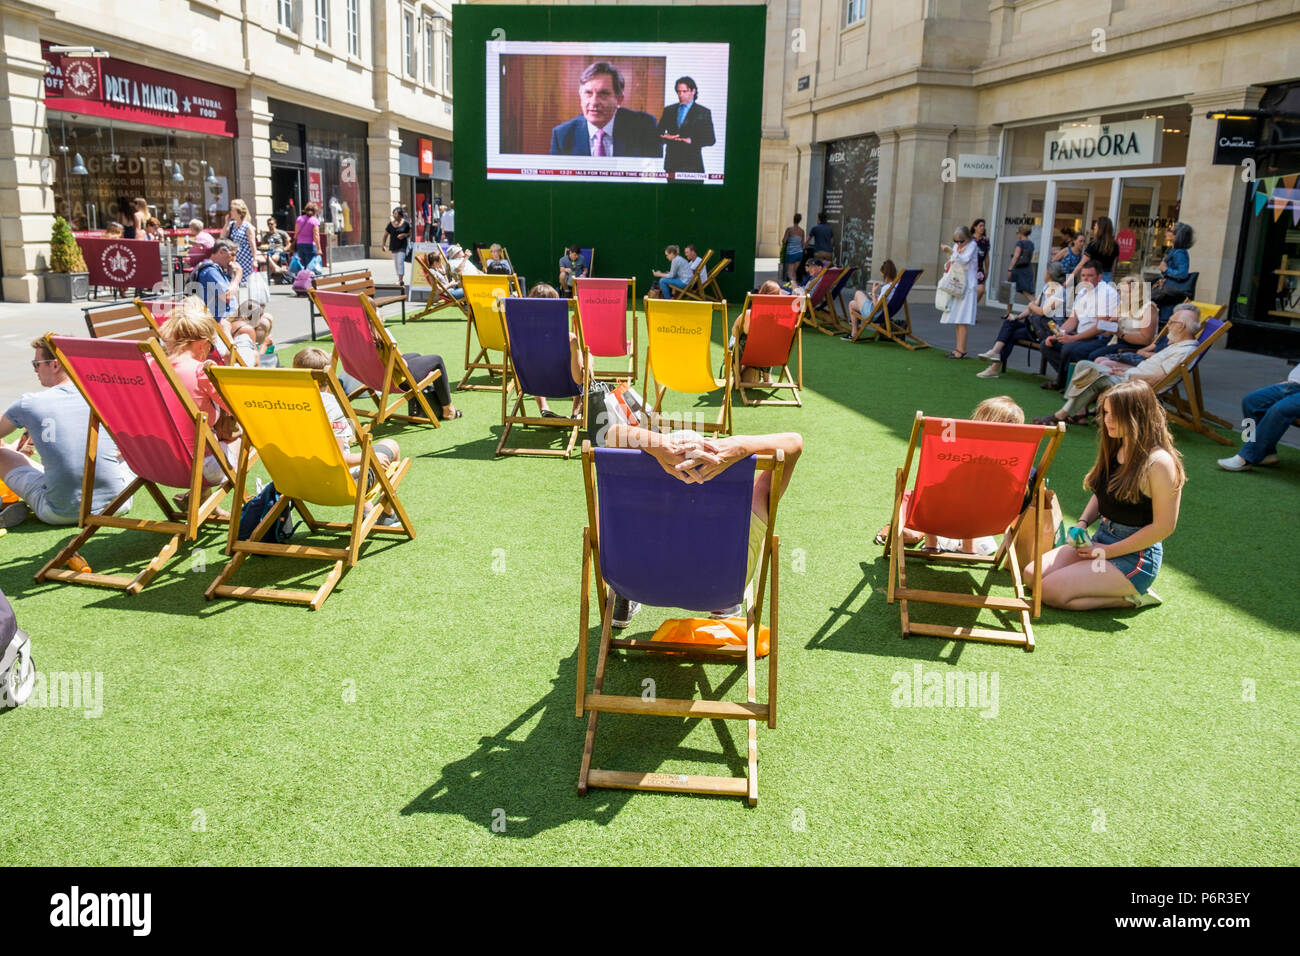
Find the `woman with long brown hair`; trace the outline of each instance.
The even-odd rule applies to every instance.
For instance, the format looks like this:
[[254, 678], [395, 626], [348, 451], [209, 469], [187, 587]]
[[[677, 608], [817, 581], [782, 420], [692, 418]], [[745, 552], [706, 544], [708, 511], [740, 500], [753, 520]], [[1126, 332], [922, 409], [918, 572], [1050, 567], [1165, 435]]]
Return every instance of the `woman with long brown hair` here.
[[1089, 262], [1095, 262], [1101, 273], [1101, 280], [1108, 283], [1112, 281], [1114, 267], [1118, 254], [1118, 246], [1115, 236], [1115, 228], [1111, 219], [1103, 216], [1094, 221], [1091, 239], [1085, 247], [1080, 261], [1072, 274], [1076, 273]]
[[[1043, 555], [1042, 600], [1050, 606], [1071, 610], [1136, 607], [1160, 603], [1160, 598], [1150, 589], [1161, 564], [1164, 541], [1176, 528], [1185, 476], [1180, 453], [1174, 448], [1165, 413], [1150, 385], [1144, 381], [1127, 381], [1112, 388], [1099, 399], [1099, 446], [1096, 461], [1082, 484], [1093, 494], [1076, 526], [1069, 530], [1072, 542]], [[1090, 543], [1086, 537], [1086, 530], [1100, 518], [1100, 526]]]

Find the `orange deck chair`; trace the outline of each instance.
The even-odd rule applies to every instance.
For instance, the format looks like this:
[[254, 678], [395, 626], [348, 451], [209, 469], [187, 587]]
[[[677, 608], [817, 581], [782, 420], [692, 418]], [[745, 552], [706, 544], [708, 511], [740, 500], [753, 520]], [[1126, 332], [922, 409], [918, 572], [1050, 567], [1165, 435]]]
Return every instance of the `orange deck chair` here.
[[[764, 295], [748, 294], [742, 311], [750, 312], [749, 330], [742, 349], [737, 357], [737, 367], [733, 372], [733, 385], [739, 390], [742, 402], [747, 406], [766, 405], [786, 405], [801, 406], [802, 372], [802, 326], [808, 307], [807, 296]], [[776, 368], [780, 369], [777, 380], [768, 382], [745, 382], [741, 376], [743, 368]], [[747, 391], [769, 392], [788, 388], [793, 396], [785, 401], [773, 398], [751, 399], [746, 395]], [[789, 365], [791, 354], [797, 350], [797, 375], [792, 375]]]

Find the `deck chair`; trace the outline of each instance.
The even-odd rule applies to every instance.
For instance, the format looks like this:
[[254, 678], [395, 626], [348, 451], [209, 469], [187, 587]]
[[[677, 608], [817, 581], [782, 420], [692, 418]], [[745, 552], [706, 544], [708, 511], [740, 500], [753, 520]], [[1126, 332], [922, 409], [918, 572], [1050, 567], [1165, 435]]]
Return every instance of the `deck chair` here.
[[[584, 380], [580, 385], [573, 382], [570, 373], [570, 301], [560, 298], [506, 298], [504, 303], [506, 387], [502, 392], [502, 433], [495, 454], [570, 457], [580, 429], [587, 429], [586, 401], [580, 402], [580, 415], [559, 417], [528, 416], [523, 409], [526, 396], [570, 399], [586, 395], [590, 384], [590, 356], [585, 354], [579, 330], [579, 349], [584, 355]], [[570, 433], [563, 449], [537, 449], [506, 446], [514, 425], [567, 429]], [[511, 388], [515, 391], [513, 407], [509, 407]]]
[[671, 425], [677, 421], [676, 416], [662, 416], [661, 409], [667, 389], [688, 394], [704, 394], [723, 388], [723, 402], [717, 421], [689, 424], [683, 419], [682, 426], [715, 433], [731, 434], [731, 379], [733, 366], [730, 346], [724, 350], [723, 378], [714, 378], [710, 358], [711, 334], [714, 313], [720, 310], [724, 323], [727, 315], [726, 303], [692, 302], [647, 298], [645, 302], [648, 336], [643, 392], [646, 402], [650, 404], [653, 381], [654, 399], [649, 411], [652, 426]]
[[828, 297], [829, 304], [837, 322], [847, 326], [849, 322], [848, 307], [846, 307], [842, 299], [842, 294], [858, 270], [857, 266], [851, 265], [843, 268], [838, 279], [829, 290]]
[[[210, 453], [220, 464], [227, 481], [233, 486], [235, 477], [205, 416], [179, 381], [158, 341], [152, 337], [139, 341], [49, 336], [45, 340], [49, 352], [58, 360], [91, 409], [79, 523], [82, 530], [36, 574], [37, 582], [51, 580], [119, 589], [137, 595], [175, 554], [182, 541], [194, 541], [203, 522], [224, 520], [216, 517], [217, 508], [229, 492], [227, 486], [210, 487], [204, 498], [204, 457]], [[94, 573], [63, 568], [99, 528], [112, 527], [163, 534], [168, 540], [141, 571], [133, 576]], [[136, 477], [101, 513], [91, 513], [100, 423], [115, 442], [122, 459]], [[117, 512], [142, 486], [162, 509], [165, 520], [117, 516]], [[189, 490], [187, 511], [178, 511], [159, 486]]]
[[143, 316], [135, 303], [119, 303], [85, 308], [82, 313], [90, 338], [140, 341], [157, 336], [157, 330]]
[[[506, 388], [504, 359], [500, 362], [492, 362], [488, 351], [505, 352], [505, 338], [501, 300], [511, 296], [523, 297], [517, 275], [464, 275], [461, 279], [470, 312], [466, 333], [466, 346], [465, 375], [456, 388], [460, 390], [498, 391]], [[501, 385], [468, 384], [470, 377], [478, 370], [486, 370], [490, 378], [501, 375]], [[476, 336], [479, 346], [478, 354], [471, 360], [471, 329]]]
[[[1233, 446], [1236, 442], [1220, 434], [1214, 427], [1233, 429], [1235, 424], [1205, 411], [1199, 368], [1200, 361], [1222, 336], [1226, 335], [1233, 323], [1219, 318], [1226, 312], [1226, 305], [1199, 302], [1192, 302], [1200, 311], [1203, 321], [1196, 348], [1159, 382], [1153, 385], [1153, 389], [1165, 408], [1169, 420], [1205, 436], [1222, 445]], [[1167, 336], [1168, 324], [1157, 336]]]
[[[897, 472], [893, 513], [886, 550], [889, 557], [888, 602], [899, 601], [903, 637], [913, 634], [1015, 645], [1032, 652], [1034, 645], [1031, 617], [1038, 618], [1041, 608], [1041, 569], [1040, 538], [1035, 534], [1032, 555], [1018, 555], [1013, 541], [1023, 520], [1039, 528], [1045, 502], [1043, 481], [1065, 433], [1065, 425], [1039, 426], [929, 418], [917, 411], [904, 464]], [[989, 572], [1010, 569], [1014, 597], [909, 588], [905, 568], [909, 559], [927, 563], [950, 563], [973, 569], [983, 567]], [[910, 601], [1018, 614], [1019, 628], [1003, 629], [923, 623], [910, 620]], [[958, 539], [1005, 534], [994, 556], [904, 551], [901, 534], [904, 528]], [[1021, 570], [1032, 560], [1034, 567], [1032, 599], [1026, 596]], [[917, 462], [915, 486], [908, 492], [906, 485], [914, 458]], [[1047, 442], [1040, 456], [1039, 447], [1045, 437]]]
[[[808, 305], [806, 296], [764, 295], [748, 294], [742, 311], [750, 312], [750, 324], [743, 348], [737, 357], [732, 377], [734, 387], [739, 390], [742, 402], [747, 406], [768, 405], [801, 406], [802, 372], [802, 325]], [[769, 368], [776, 367], [781, 369], [776, 381], [745, 383], [741, 377], [741, 370], [746, 367]], [[745, 391], [766, 392], [790, 388], [792, 399], [778, 400], [774, 398], [749, 399]], [[797, 375], [792, 375], [789, 365], [791, 355], [797, 348]]]
[[[593, 369], [593, 378], [604, 381], [634, 380], [638, 347], [638, 323], [635, 307], [636, 297], [635, 278], [621, 279], [578, 278], [574, 280], [574, 292], [580, 337], [592, 358], [619, 359], [620, 368], [608, 370]], [[631, 303], [631, 339], [627, 337], [629, 304]]]
[[[178, 297], [147, 299], [136, 298], [133, 304], [159, 340], [163, 340], [162, 326], [169, 320], [173, 311], [184, 301], [185, 296]], [[243, 367], [245, 363], [233, 346], [233, 342], [220, 323], [214, 320], [217, 335], [221, 341], [226, 355], [230, 356], [229, 361], [225, 359], [220, 351], [214, 350], [211, 354], [211, 359], [219, 364], [231, 364]]]
[[[913, 332], [907, 297], [924, 269], [905, 269], [898, 277], [889, 295], [881, 298], [866, 316], [853, 341], [858, 341], [869, 329], [875, 333], [873, 341], [885, 340], [894, 342], [912, 351], [931, 347]], [[915, 340], [916, 344], [912, 344], [909, 339]]]
[[717, 278], [731, 263], [731, 258], [723, 258], [711, 271], [704, 266], [700, 267], [700, 278], [694, 293], [688, 293], [685, 297], [698, 300], [709, 301], [722, 301], [724, 297], [717, 283]]
[[[814, 329], [828, 335], [838, 334], [838, 327], [834, 321], [834, 316], [830, 314], [827, 299], [830, 289], [838, 276], [838, 272], [832, 268], [825, 268], [822, 273], [805, 291], [809, 304], [807, 315], [804, 321]], [[819, 320], [817, 312], [826, 312], [832, 321], [828, 327], [824, 327]]]
[[463, 297], [458, 298], [452, 294], [448, 285], [442, 282], [429, 264], [428, 257], [436, 257], [441, 260], [442, 274], [449, 274], [449, 268], [441, 251], [436, 248], [427, 253], [420, 253], [413, 256], [415, 267], [421, 271], [430, 287], [429, 297], [421, 311], [411, 318], [418, 319], [450, 306], [455, 307], [467, 321], [469, 317], [469, 309]]
[[670, 286], [672, 299], [690, 299], [697, 300], [701, 299], [700, 291], [702, 281], [708, 276], [708, 263], [714, 253], [711, 248], [699, 261], [699, 265], [694, 267], [692, 275], [685, 286], [679, 289], [674, 286]]
[[594, 248], [580, 248], [580, 253], [587, 263], [587, 277], [594, 277]]
[[[773, 531], [785, 457], [749, 457], [705, 483], [686, 485], [667, 475], [652, 456], [637, 449], [594, 449], [584, 441], [582, 453], [589, 522], [583, 534], [576, 715], [588, 719], [578, 785], [579, 794], [585, 795], [590, 787], [744, 796], [752, 807], [758, 800], [756, 724], [762, 719], [771, 730], [776, 727], [779, 582], [779, 539]], [[748, 732], [747, 773], [743, 777], [689, 776], [657, 772], [641, 773], [599, 769], [592, 764], [599, 715], [603, 713], [694, 719], [745, 720]], [[613, 650], [685, 655], [711, 660], [745, 661], [746, 697], [744, 703], [707, 699], [671, 699], [605, 694], [604, 687], [608, 658]], [[714, 647], [611, 637], [614, 591], [628, 599], [655, 607], [678, 607], [698, 612], [741, 603], [746, 607], [747, 638], [745, 646]], [[749, 587], [745, 579], [755, 469], [773, 470], [767, 535]], [[757, 699], [755, 652], [769, 570], [770, 574], [768, 684], [766, 702]], [[601, 629], [592, 690], [587, 692], [590, 586], [594, 578]]]
[[[329, 327], [334, 346], [330, 371], [336, 370], [340, 361], [345, 371], [363, 384], [348, 396], [350, 402], [359, 397], [368, 397], [376, 403], [376, 411], [356, 410], [356, 414], [371, 418], [376, 426], [391, 419], [440, 427], [438, 418], [423, 391], [442, 373], [435, 369], [418, 381], [387, 332], [369, 297], [361, 294], [324, 292], [313, 289], [308, 292]], [[414, 400], [423, 411], [424, 415], [396, 414], [395, 409]]]
[[[487, 270], [487, 264], [491, 258], [490, 244], [486, 245], [481, 245], [476, 242], [475, 247], [476, 260], [478, 260], [479, 268], [486, 272]], [[515, 272], [515, 265], [506, 247], [502, 246], [502, 257], [510, 266], [512, 276]]]
[[[410, 465], [409, 457], [381, 468], [375, 458], [369, 431], [360, 424], [332, 371], [301, 369], [247, 369], [219, 368], [209, 371], [214, 384], [250, 439], [241, 449], [235, 486], [237, 500], [242, 500], [252, 462], [248, 445], [256, 448], [280, 497], [245, 541], [238, 538], [239, 521], [230, 522], [226, 552], [234, 556], [205, 592], [205, 598], [225, 597], [307, 605], [313, 611], [321, 607], [345, 572], [358, 562], [361, 546], [370, 533], [415, 536], [414, 528], [396, 492]], [[228, 584], [249, 555], [256, 554], [333, 562], [324, 582], [315, 591], [242, 586]], [[290, 506], [297, 510], [312, 533], [323, 530], [348, 533], [347, 547], [332, 547], [261, 540]], [[323, 403], [325, 386], [347, 416], [361, 446], [362, 459], [356, 474], [372, 476], [373, 486], [367, 494], [366, 482], [356, 479], [346, 463]], [[319, 521], [307, 507], [308, 503], [329, 507], [351, 507], [349, 521]], [[399, 518], [399, 526], [376, 525], [386, 506], [391, 506]], [[368, 514], [364, 511], [368, 500], [372, 507]]]

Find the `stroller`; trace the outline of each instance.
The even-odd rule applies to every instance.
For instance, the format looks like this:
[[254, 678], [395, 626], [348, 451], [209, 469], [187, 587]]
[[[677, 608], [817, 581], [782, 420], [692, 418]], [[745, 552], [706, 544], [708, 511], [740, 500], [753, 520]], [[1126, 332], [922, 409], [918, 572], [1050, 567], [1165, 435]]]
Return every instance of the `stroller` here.
[[11, 605], [0, 590], [0, 709], [19, 706], [30, 697], [35, 683], [35, 671], [30, 652], [30, 641], [28, 635], [16, 626], [16, 620]]

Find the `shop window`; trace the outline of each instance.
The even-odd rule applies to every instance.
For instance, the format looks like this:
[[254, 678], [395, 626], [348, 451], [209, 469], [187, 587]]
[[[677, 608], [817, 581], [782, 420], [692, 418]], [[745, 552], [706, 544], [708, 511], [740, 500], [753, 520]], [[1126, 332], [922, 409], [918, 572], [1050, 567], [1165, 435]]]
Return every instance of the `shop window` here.
[[308, 198], [320, 205], [322, 221], [333, 227], [335, 245], [360, 245], [366, 242], [367, 201], [361, 186], [364, 181], [363, 159], [366, 147], [364, 136], [309, 126], [306, 146], [308, 181]]
[[360, 57], [360, 19], [359, 6], [360, 0], [347, 0], [347, 34], [348, 54], [354, 57]]

